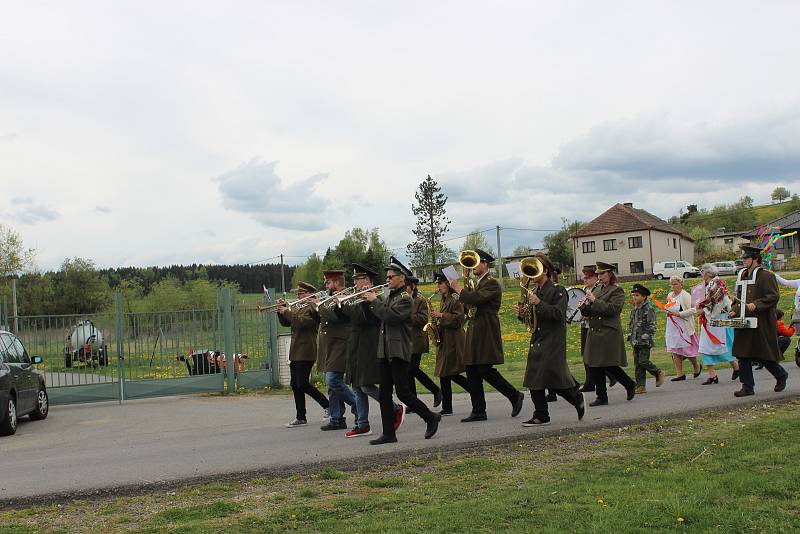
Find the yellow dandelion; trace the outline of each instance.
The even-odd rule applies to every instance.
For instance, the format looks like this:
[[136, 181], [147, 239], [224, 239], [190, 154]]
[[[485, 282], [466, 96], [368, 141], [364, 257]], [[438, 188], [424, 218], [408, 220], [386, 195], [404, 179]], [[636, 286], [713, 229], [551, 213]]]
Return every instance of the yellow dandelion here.
[[678, 517], [677, 520], [677, 521], [679, 524], [683, 524], [685, 521], [686, 520], [682, 517]]

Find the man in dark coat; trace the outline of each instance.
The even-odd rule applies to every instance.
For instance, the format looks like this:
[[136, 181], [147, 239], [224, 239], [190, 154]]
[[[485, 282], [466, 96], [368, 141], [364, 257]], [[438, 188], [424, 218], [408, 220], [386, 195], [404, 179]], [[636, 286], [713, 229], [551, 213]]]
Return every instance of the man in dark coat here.
[[434, 395], [433, 407], [441, 405], [442, 397], [441, 390], [420, 367], [422, 354], [429, 352], [429, 336], [423, 329], [429, 323], [428, 302], [423, 296], [418, 294], [417, 286], [420, 280], [413, 276], [406, 280], [406, 291], [412, 296], [412, 313], [410, 318], [412, 337], [412, 357], [410, 371], [409, 390], [416, 395], [416, 384], [417, 380]]
[[[355, 398], [349, 387], [345, 384], [344, 379], [347, 363], [347, 342], [350, 332], [350, 328], [347, 318], [336, 311], [336, 299], [330, 299], [318, 306], [318, 310], [321, 320], [319, 335], [319, 342], [318, 369], [325, 371], [330, 405], [330, 422], [320, 428], [325, 431], [338, 430], [347, 430], [344, 410], [345, 403], [355, 409]], [[345, 288], [344, 270], [328, 270], [323, 273], [325, 277], [325, 286], [331, 296]]]
[[[530, 304], [535, 307], [536, 327], [531, 336], [524, 382], [524, 386], [529, 388], [535, 409], [531, 419], [523, 423], [523, 426], [540, 426], [549, 424], [550, 420], [546, 390], [561, 396], [576, 408], [579, 420], [583, 419], [585, 412], [585, 403], [583, 395], [579, 390], [579, 385], [572, 375], [567, 364], [566, 347], [566, 314], [568, 297], [565, 288], [552, 282], [554, 267], [545, 255], [536, 255], [544, 268], [544, 273], [534, 280], [527, 298]], [[514, 307], [518, 317], [522, 315], [522, 307], [518, 302]]]
[[378, 438], [371, 440], [369, 444], [378, 445], [397, 441], [394, 425], [395, 414], [392, 399], [393, 388], [399, 400], [408, 406], [427, 423], [425, 438], [429, 439], [437, 432], [441, 415], [432, 413], [408, 388], [409, 376], [409, 364], [411, 360], [411, 337], [409, 319], [412, 308], [411, 298], [405, 291], [405, 279], [413, 275], [397, 258], [391, 257], [386, 276], [386, 281], [390, 289], [388, 297], [380, 299], [372, 292], [366, 293], [365, 298], [370, 304], [370, 309], [381, 321], [378, 349], [378, 356], [381, 376], [379, 391], [383, 431], [382, 435]]
[[[735, 393], [736, 398], [753, 395], [755, 384], [752, 369], [754, 362], [760, 361], [776, 379], [775, 393], [785, 390], [788, 373], [778, 362], [784, 360], [778, 346], [776, 307], [780, 297], [778, 285], [774, 273], [762, 267], [761, 249], [749, 246], [742, 246], [744, 267], [739, 273], [735, 296], [739, 299], [745, 301], [745, 317], [757, 317], [757, 328], [742, 328], [736, 330], [732, 352], [740, 364], [739, 378], [742, 385], [741, 389]], [[732, 308], [731, 316], [738, 316], [740, 312], [740, 305], [738, 301]], [[742, 281], [750, 281], [745, 286]]]
[[[356, 402], [356, 426], [346, 433], [346, 437], [351, 438], [370, 435], [372, 433], [369, 421], [369, 396], [379, 402], [379, 391], [377, 385], [380, 381], [380, 371], [377, 357], [379, 334], [381, 320], [374, 315], [370, 309], [370, 303], [355, 297], [343, 301], [338, 309], [350, 322], [350, 336], [348, 340], [348, 353], [346, 377], [348, 382], [352, 387]], [[362, 265], [353, 263], [353, 280], [357, 293], [373, 286], [377, 273]], [[395, 431], [403, 421], [404, 411], [401, 406], [395, 404]]]
[[493, 366], [504, 363], [503, 347], [498, 313], [501, 305], [502, 291], [498, 282], [489, 276], [489, 266], [495, 259], [483, 250], [475, 250], [480, 260], [473, 270], [477, 280], [473, 287], [462, 287], [457, 280], [450, 280], [451, 287], [458, 295], [463, 305], [475, 308], [474, 316], [468, 320], [464, 358], [472, 405], [472, 413], [461, 422], [485, 421], [487, 417], [483, 380], [487, 382], [508, 399], [512, 406], [512, 417], [516, 417], [522, 409], [525, 396], [510, 384]]
[[[590, 265], [582, 267], [582, 280], [584, 284], [584, 288], [586, 292], [591, 292], [599, 283], [598, 276], [595, 265]], [[582, 357], [585, 351], [586, 341], [589, 329], [589, 322], [588, 317], [582, 317], [580, 324], [581, 329], [580, 334], [580, 347]], [[580, 390], [583, 392], [595, 392], [595, 386], [591, 379], [589, 367], [584, 360], [585, 378], [584, 383]], [[606, 374], [609, 379], [608, 387], [613, 387], [616, 383], [616, 379], [609, 373]]]
[[[328, 398], [309, 382], [310, 373], [316, 359], [318, 329], [320, 320], [313, 304], [318, 300], [314, 297], [307, 300], [293, 308], [284, 303], [277, 308], [278, 320], [283, 326], [291, 327], [291, 342], [289, 354], [290, 368], [290, 382], [296, 408], [296, 418], [285, 427], [293, 428], [307, 425], [305, 395], [309, 395], [327, 412], [329, 408]], [[318, 291], [313, 285], [301, 281], [297, 288], [298, 299], [309, 297]]]
[[581, 311], [584, 316], [588, 318], [589, 326], [583, 358], [585, 363], [589, 366], [597, 397], [589, 406], [608, 405], [608, 399], [604, 376], [610, 372], [627, 390], [627, 400], [634, 400], [636, 384], [622, 368], [627, 366], [625, 343], [620, 317], [625, 301], [625, 292], [617, 283], [614, 265], [597, 261], [597, 270], [601, 284], [587, 295], [587, 300]]

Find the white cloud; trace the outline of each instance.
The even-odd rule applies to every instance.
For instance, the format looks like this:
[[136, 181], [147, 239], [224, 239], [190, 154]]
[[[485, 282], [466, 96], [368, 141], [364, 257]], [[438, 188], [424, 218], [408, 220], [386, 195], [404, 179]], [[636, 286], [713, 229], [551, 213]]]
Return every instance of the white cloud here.
[[11, 216], [12, 221], [18, 221], [23, 224], [35, 224], [39, 222], [52, 222], [59, 218], [60, 214], [46, 205], [35, 201], [30, 197], [16, 197], [11, 199], [11, 203], [12, 207]]

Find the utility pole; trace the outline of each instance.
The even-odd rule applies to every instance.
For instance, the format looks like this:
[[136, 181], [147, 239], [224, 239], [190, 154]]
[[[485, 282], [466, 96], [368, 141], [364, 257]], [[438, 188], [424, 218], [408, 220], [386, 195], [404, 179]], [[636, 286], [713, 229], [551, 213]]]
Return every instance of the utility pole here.
[[281, 290], [283, 294], [284, 300], [286, 297], [285, 281], [284, 272], [284, 255], [280, 253], [281, 271]]
[[17, 300], [16, 275], [14, 275], [11, 280], [12, 284], [12, 310], [14, 318], [13, 325], [13, 330], [15, 334], [18, 334], [18, 315]]
[[503, 272], [503, 259], [501, 249], [500, 231], [500, 227], [498, 224], [496, 227], [496, 237], [498, 260], [498, 279], [501, 289], [504, 289]]

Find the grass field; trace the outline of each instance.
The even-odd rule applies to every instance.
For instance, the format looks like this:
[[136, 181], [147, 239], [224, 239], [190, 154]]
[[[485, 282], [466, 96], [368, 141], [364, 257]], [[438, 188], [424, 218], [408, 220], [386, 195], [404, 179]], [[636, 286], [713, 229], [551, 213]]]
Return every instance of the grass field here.
[[303, 476], [259, 478], [243, 482], [194, 485], [138, 496], [101, 498], [0, 511], [0, 533], [69, 532], [206, 533], [326, 532], [395, 533], [442, 532], [656, 532], [668, 531], [717, 532], [796, 532], [800, 526], [800, 490], [796, 460], [800, 454], [800, 401], [787, 404], [759, 405], [596, 432], [544, 438], [449, 455], [414, 456], [401, 463], [346, 472], [329, 467]]

